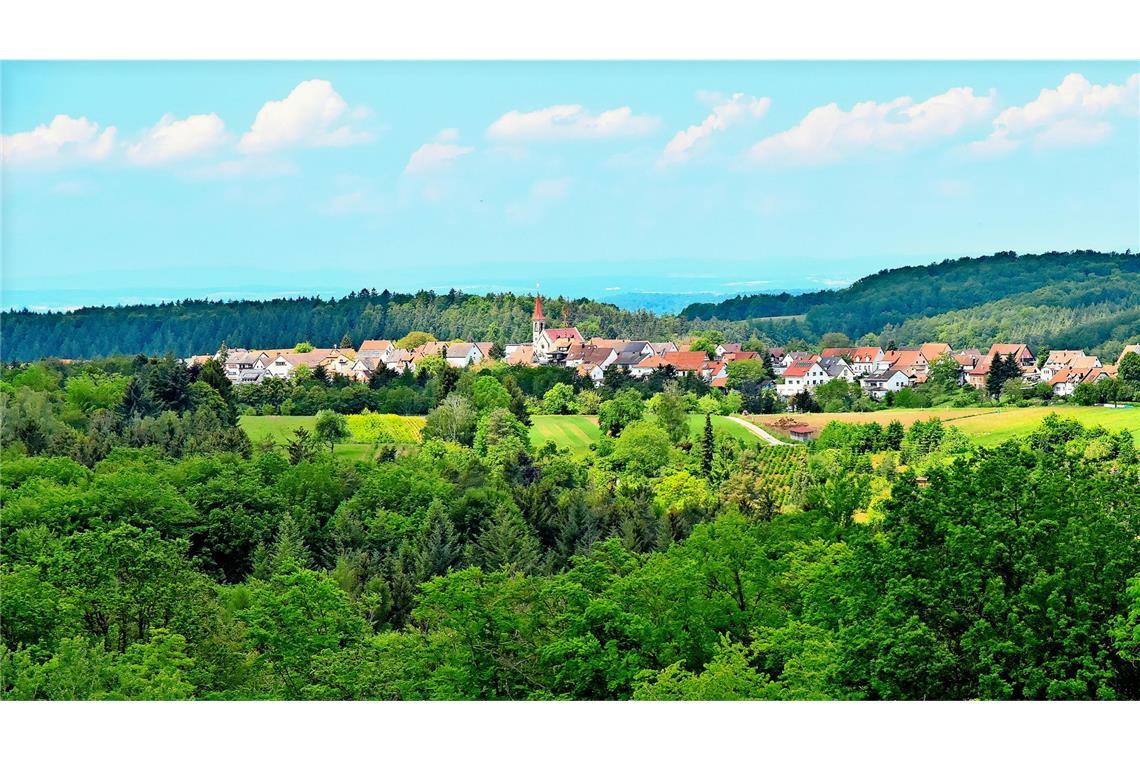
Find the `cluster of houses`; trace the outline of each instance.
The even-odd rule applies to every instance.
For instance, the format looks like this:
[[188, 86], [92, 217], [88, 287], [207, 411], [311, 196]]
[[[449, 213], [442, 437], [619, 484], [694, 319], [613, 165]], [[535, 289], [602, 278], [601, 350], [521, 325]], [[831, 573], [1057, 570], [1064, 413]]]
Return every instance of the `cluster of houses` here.
[[[997, 356], [1001, 356], [1016, 363], [1025, 386], [1048, 382], [1056, 396], [1070, 396], [1077, 384], [1099, 382], [1116, 376], [1116, 366], [1102, 364], [1098, 357], [1089, 355], [1079, 350], [1051, 350], [1039, 367], [1037, 357], [1026, 344], [994, 343], [984, 355], [979, 349], [954, 350], [947, 343], [925, 343], [917, 347], [886, 350], [876, 346], [826, 349], [819, 354], [772, 349], [773, 367], [781, 382], [775, 387], [780, 396], [787, 397], [835, 379], [857, 382], [873, 398], [882, 399], [886, 394], [926, 382], [933, 364], [941, 357], [948, 356], [957, 363], [959, 384], [985, 390], [987, 377]], [[1123, 351], [1140, 353], [1140, 345], [1129, 345]]]
[[[959, 383], [983, 389], [991, 366], [997, 356], [1013, 358], [1026, 384], [1049, 383], [1057, 396], [1069, 396], [1077, 385], [1116, 377], [1115, 365], [1107, 365], [1081, 351], [1051, 350], [1039, 367], [1037, 358], [1026, 344], [993, 344], [986, 354], [974, 348], [956, 351], [947, 343], [925, 343], [917, 347], [885, 350], [877, 346], [826, 349], [819, 353], [768, 349], [775, 379], [764, 384], [786, 399], [836, 379], [858, 384], [874, 399], [926, 381], [932, 365], [941, 357], [950, 356], [958, 365]], [[595, 338], [585, 339], [575, 327], [548, 327], [540, 298], [536, 297], [532, 318], [532, 341], [528, 344], [508, 344], [501, 359], [509, 364], [534, 366], [553, 365], [568, 367], [600, 386], [608, 369], [642, 377], [665, 368], [677, 375], [695, 375], [715, 387], [727, 387], [729, 366], [737, 361], [762, 359], [756, 351], [744, 351], [739, 344], [727, 343], [716, 346], [714, 356], [671, 342]], [[399, 348], [392, 340], [365, 340], [358, 349], [334, 348], [246, 350], [230, 348], [212, 356], [223, 364], [227, 377], [235, 384], [259, 383], [267, 377], [291, 378], [302, 366], [366, 383], [374, 372], [384, 369], [398, 373], [413, 372], [427, 357], [440, 356], [452, 367], [463, 368], [492, 360], [492, 342], [430, 341], [412, 349]], [[201, 363], [212, 357], [207, 355], [190, 357], [188, 363]], [[1125, 347], [1125, 352], [1140, 353], [1140, 344]]]

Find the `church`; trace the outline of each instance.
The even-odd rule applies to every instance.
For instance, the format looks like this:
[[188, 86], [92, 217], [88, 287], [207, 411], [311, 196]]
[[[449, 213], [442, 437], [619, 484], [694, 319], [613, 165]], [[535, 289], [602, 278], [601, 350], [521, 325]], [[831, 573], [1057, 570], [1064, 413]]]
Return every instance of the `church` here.
[[538, 363], [564, 363], [568, 352], [572, 345], [586, 343], [577, 329], [573, 327], [561, 328], [547, 328], [540, 297], [536, 294], [534, 309], [532, 315], [532, 340], [533, 358]]

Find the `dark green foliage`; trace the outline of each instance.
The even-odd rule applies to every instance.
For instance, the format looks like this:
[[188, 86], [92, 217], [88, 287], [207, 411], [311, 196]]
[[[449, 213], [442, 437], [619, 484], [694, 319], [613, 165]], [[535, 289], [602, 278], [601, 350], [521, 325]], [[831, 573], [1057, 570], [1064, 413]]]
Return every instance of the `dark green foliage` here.
[[[958, 345], [983, 345], [1004, 340], [1089, 349], [1111, 342], [1119, 349], [1119, 342], [1140, 335], [1140, 255], [1078, 251], [1019, 256], [1012, 252], [885, 270], [861, 279], [847, 288], [799, 294], [739, 296], [717, 304], [692, 304], [680, 313], [686, 319], [745, 320], [760, 317], [806, 314], [806, 326], [818, 333], [840, 330], [848, 335], [881, 334], [893, 344], [907, 344], [938, 339]], [[757, 322], [758, 329], [767, 329], [768, 322]]]

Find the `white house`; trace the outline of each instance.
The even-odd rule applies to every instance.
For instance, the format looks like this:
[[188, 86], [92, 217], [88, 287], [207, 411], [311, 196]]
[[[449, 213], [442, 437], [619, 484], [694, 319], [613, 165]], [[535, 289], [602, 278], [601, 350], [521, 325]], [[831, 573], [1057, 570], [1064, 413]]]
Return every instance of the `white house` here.
[[805, 361], [796, 361], [786, 368], [781, 378], [782, 382], [777, 387], [777, 393], [784, 397], [791, 397], [805, 389], [810, 389], [827, 382], [830, 378], [826, 370], [816, 361], [813, 359]]
[[912, 385], [912, 380], [907, 374], [898, 369], [889, 369], [882, 372], [865, 377], [860, 380], [861, 386], [874, 399], [881, 400], [888, 391], [893, 392]]

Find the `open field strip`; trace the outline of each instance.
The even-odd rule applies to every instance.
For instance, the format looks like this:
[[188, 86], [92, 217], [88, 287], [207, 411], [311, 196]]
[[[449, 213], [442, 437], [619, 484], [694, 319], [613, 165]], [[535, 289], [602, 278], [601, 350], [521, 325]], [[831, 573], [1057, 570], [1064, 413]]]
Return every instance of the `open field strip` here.
[[[267, 415], [263, 416], [242, 416], [238, 422], [253, 443], [263, 440], [268, 436], [274, 443], [283, 444], [292, 438], [296, 429], [303, 428], [312, 432], [315, 425], [315, 415], [301, 416]], [[375, 443], [361, 442], [350, 438], [345, 442], [336, 444], [335, 451], [338, 458], [364, 461], [370, 459], [377, 446]]]
[[791, 417], [798, 423], [820, 428], [834, 420], [847, 423], [862, 424], [876, 422], [884, 426], [897, 419], [906, 426], [918, 420], [926, 420], [937, 417], [959, 428], [977, 442], [984, 445], [995, 445], [1016, 436], [1030, 432], [1050, 413], [1077, 420], [1086, 426], [1101, 425], [1110, 430], [1127, 430], [1140, 435], [1140, 407], [1105, 408], [1101, 407], [1059, 406], [1015, 408], [983, 408], [905, 409], [858, 413], [790, 413], [744, 416], [749, 420], [778, 435], [782, 434], [776, 423], [779, 419]]

